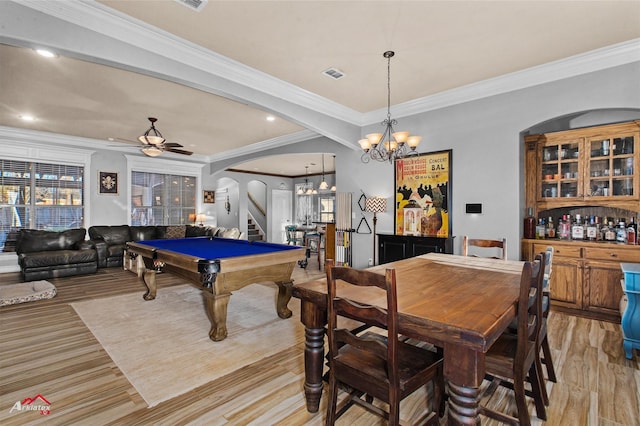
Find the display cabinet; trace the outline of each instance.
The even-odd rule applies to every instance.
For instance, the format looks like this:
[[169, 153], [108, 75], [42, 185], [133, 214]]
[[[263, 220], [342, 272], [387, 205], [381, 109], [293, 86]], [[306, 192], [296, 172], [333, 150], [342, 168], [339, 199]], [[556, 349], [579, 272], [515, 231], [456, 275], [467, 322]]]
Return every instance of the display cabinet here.
[[525, 163], [527, 182], [527, 207], [535, 207], [537, 211], [572, 205], [577, 203], [584, 204], [605, 203], [609, 206], [633, 210], [640, 199], [639, 151], [640, 147], [640, 121], [622, 123], [543, 134], [525, 136]]
[[620, 321], [619, 304], [623, 294], [620, 284], [622, 277], [621, 262], [633, 262], [640, 263], [640, 246], [619, 244], [578, 241], [566, 241], [550, 239], [543, 241], [539, 240], [522, 239], [522, 259], [532, 261], [537, 253], [544, 252], [548, 246], [554, 246], [554, 252], [550, 285], [551, 305], [560, 310], [583, 316], [616, 322]]
[[[579, 213], [582, 218], [595, 217], [612, 221], [616, 226], [619, 220], [637, 219], [640, 211], [640, 120], [543, 134], [525, 136], [525, 208], [531, 208], [535, 219], [547, 219], [552, 216], [555, 224], [564, 216], [573, 218]], [[551, 295], [552, 307], [572, 313], [605, 320], [620, 321], [619, 303], [622, 296], [620, 285], [621, 275], [620, 262], [640, 262], [640, 246], [599, 241], [575, 240], [563, 240], [554, 238], [544, 240], [522, 239], [521, 256], [523, 260], [532, 260], [535, 254], [543, 251], [551, 244], [554, 248], [553, 270], [551, 278]]]

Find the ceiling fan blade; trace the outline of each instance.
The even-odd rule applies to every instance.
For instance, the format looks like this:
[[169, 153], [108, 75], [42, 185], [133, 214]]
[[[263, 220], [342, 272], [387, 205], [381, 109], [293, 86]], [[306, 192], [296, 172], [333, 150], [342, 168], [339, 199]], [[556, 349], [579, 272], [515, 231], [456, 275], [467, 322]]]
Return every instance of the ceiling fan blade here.
[[172, 148], [165, 148], [164, 151], [171, 152], [179, 154], [188, 155], [192, 155], [193, 153], [193, 152], [185, 150]]
[[178, 143], [166, 142], [162, 144], [164, 145], [162, 146], [169, 148], [179, 148], [184, 146]]

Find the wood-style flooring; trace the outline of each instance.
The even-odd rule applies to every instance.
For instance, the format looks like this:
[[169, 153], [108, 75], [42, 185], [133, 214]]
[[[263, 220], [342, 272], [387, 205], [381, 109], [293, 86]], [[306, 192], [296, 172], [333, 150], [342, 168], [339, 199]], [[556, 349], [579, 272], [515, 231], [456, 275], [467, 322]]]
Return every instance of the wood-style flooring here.
[[[97, 274], [49, 280], [58, 288], [58, 295], [53, 299], [0, 308], [0, 424], [7, 426], [28, 424], [69, 425], [324, 425], [325, 397], [318, 413], [307, 413], [303, 393], [303, 345], [294, 346], [170, 400], [150, 409], [70, 306], [68, 302], [99, 298], [128, 293], [144, 293], [144, 286], [135, 275], [117, 268], [101, 269]], [[549, 338], [555, 358], [558, 383], [548, 385], [551, 402], [547, 412], [549, 421], [543, 423], [536, 418], [533, 403], [529, 404], [533, 424], [568, 425], [640, 425], [640, 371], [637, 351], [633, 360], [625, 360], [620, 325], [552, 312], [549, 321]], [[36, 412], [9, 413], [14, 403], [39, 394], [51, 403], [51, 415], [43, 416]], [[353, 407], [336, 423], [342, 425], [378, 425], [385, 422], [357, 407]], [[296, 267], [294, 278], [300, 282], [323, 275], [312, 258], [307, 270]], [[508, 409], [514, 406], [510, 391], [497, 391], [486, 403]], [[411, 417], [422, 405], [419, 395], [403, 404], [402, 417]], [[181, 280], [167, 273], [158, 277], [159, 288], [181, 284]], [[18, 273], [0, 274], [0, 285], [20, 281]], [[483, 424], [496, 425], [495, 421], [483, 418]]]

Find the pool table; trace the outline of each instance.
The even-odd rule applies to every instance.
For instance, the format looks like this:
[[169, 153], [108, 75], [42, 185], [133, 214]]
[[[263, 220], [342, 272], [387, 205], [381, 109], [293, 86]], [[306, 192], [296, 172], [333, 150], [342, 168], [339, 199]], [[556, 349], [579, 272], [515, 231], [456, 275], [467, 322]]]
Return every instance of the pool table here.
[[220, 341], [226, 338], [227, 334], [226, 322], [228, 301], [233, 291], [254, 283], [273, 281], [278, 287], [276, 310], [279, 318], [290, 318], [292, 313], [287, 306], [291, 297], [293, 284], [291, 277], [297, 261], [305, 258], [305, 248], [297, 246], [212, 237], [194, 237], [181, 239], [149, 240], [127, 243], [127, 256], [142, 258], [144, 265], [142, 276], [148, 291], [143, 296], [145, 300], [153, 300], [156, 296], [156, 273], [166, 272], [178, 275], [187, 279], [189, 283], [201, 289], [204, 297], [206, 309], [211, 323], [209, 335], [213, 341]]

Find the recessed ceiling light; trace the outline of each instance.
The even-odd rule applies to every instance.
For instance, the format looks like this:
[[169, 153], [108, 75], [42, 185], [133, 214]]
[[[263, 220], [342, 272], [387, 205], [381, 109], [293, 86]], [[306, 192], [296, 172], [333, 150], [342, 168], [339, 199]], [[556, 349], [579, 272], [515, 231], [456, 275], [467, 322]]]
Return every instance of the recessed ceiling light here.
[[36, 120], [37, 119], [33, 116], [29, 114], [22, 114], [18, 116], [20, 117], [19, 118], [23, 120], [23, 121], [27, 121], [32, 122]]
[[270, 115], [266, 117], [266, 120], [270, 122], [271, 122], [275, 121], [275, 117]]
[[36, 52], [40, 55], [47, 58], [53, 58], [57, 56], [54, 52], [44, 49], [35, 49]]

